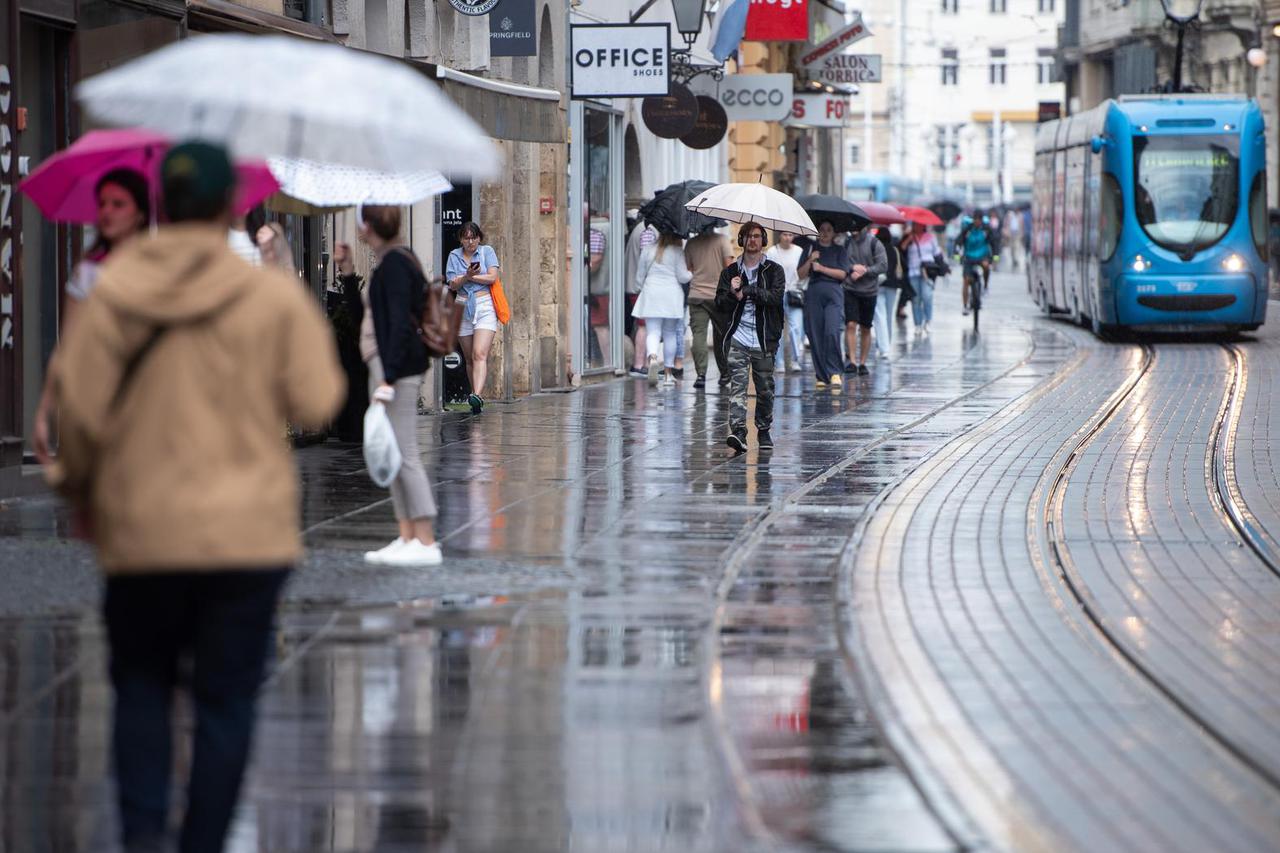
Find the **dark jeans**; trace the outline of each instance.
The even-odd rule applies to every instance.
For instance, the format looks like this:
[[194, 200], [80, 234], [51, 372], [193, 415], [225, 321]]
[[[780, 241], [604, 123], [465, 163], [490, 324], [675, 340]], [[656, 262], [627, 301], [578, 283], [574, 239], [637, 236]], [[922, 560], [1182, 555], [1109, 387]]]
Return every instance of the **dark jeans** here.
[[182, 654], [189, 653], [193, 659], [191, 690], [195, 713], [195, 736], [185, 817], [179, 842], [182, 852], [221, 851], [233, 815], [250, 750], [257, 693], [263, 678], [277, 601], [288, 569], [230, 571], [114, 576], [107, 580], [104, 612], [110, 647], [110, 676], [115, 692], [114, 751], [123, 840], [126, 846], [163, 837], [166, 830], [173, 762], [172, 737], [172, 705]]
[[805, 321], [806, 333], [810, 341], [811, 355], [816, 377], [819, 381], [826, 382], [843, 372], [842, 341], [845, 319], [844, 305], [845, 297], [843, 286], [838, 283], [823, 281], [811, 282], [805, 296]]

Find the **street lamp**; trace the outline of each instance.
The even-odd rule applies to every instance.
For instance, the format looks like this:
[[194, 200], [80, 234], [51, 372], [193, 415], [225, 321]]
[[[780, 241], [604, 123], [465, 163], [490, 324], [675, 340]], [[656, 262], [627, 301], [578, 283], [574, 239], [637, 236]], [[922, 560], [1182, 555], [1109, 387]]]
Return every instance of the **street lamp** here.
[[1199, 16], [1204, 0], [1161, 0], [1166, 19], [1173, 25], [1177, 32], [1177, 36], [1173, 75], [1173, 92], [1178, 93], [1182, 92], [1182, 62], [1184, 50], [1184, 41], [1186, 31]]
[[706, 0], [672, 0], [672, 4], [676, 22], [676, 27], [686, 42], [686, 49], [691, 50], [701, 31], [703, 24]]

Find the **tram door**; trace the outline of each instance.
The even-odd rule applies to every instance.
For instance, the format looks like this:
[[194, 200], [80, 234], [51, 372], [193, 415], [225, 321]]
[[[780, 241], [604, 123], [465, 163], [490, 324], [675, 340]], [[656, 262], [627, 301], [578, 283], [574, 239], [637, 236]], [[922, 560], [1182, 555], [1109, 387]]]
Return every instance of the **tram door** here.
[[1058, 147], [1054, 150], [1053, 199], [1053, 223], [1051, 275], [1051, 303], [1057, 308], [1069, 308], [1065, 286], [1065, 250], [1064, 237], [1068, 227], [1066, 217], [1067, 165], [1066, 152], [1061, 146], [1067, 122], [1064, 121], [1059, 133]]
[[1086, 146], [1085, 151], [1085, 169], [1084, 230], [1081, 249], [1081, 281], [1085, 292], [1087, 309], [1090, 317], [1103, 322], [1107, 319], [1099, 314], [1101, 307], [1099, 301], [1101, 294], [1099, 278], [1098, 247], [1098, 219], [1100, 199], [1101, 165], [1101, 157], [1090, 152]]

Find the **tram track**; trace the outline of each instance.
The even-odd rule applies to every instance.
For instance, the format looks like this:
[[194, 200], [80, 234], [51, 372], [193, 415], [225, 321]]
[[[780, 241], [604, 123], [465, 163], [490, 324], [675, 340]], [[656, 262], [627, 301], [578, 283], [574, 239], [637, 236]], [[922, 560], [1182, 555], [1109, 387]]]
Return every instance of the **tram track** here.
[[1280, 545], [1250, 509], [1244, 498], [1235, 473], [1235, 444], [1248, 381], [1248, 373], [1244, 353], [1234, 344], [1223, 344], [1232, 364], [1228, 389], [1213, 428], [1206, 457], [1206, 480], [1212, 484], [1210, 495], [1217, 509], [1228, 525], [1238, 533], [1241, 540], [1271, 572], [1280, 577]]
[[[1073, 561], [1065, 536], [1063, 517], [1067, 489], [1074, 471], [1095, 440], [1109, 427], [1150, 376], [1156, 360], [1156, 345], [1142, 344], [1143, 360], [1138, 368], [1065, 447], [1044, 474], [1032, 512], [1038, 513], [1038, 529], [1028, 531], [1033, 556], [1043, 561], [1044, 567], [1059, 577], [1108, 650], [1123, 659], [1146, 682], [1226, 752], [1273, 788], [1280, 790], [1280, 774], [1234, 738], [1162, 676], [1157, 667], [1121, 635], [1120, 626], [1109, 619]], [[1207, 493], [1225, 528], [1238, 536], [1270, 571], [1280, 576], [1280, 550], [1244, 503], [1234, 472], [1234, 442], [1247, 379], [1243, 356], [1235, 346], [1222, 344], [1232, 360], [1232, 370], [1206, 447], [1205, 472]]]

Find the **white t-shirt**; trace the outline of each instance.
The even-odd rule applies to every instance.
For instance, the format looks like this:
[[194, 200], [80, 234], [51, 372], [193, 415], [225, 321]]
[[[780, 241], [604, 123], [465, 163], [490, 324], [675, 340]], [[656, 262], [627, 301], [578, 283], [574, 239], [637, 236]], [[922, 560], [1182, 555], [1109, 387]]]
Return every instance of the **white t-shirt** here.
[[86, 259], [82, 259], [73, 269], [66, 286], [66, 295], [79, 303], [86, 300], [96, 285], [100, 271], [101, 264], [97, 261]]
[[790, 248], [784, 248], [778, 245], [768, 247], [765, 256], [777, 263], [783, 268], [785, 275], [785, 286], [787, 290], [799, 290], [798, 268], [804, 251], [798, 246], [793, 244]]
[[[758, 338], [756, 327], [756, 306], [754, 300], [747, 298], [743, 300], [743, 308], [739, 324], [734, 332], [733, 341], [744, 348], [751, 349], [762, 349], [761, 344]], [[750, 268], [744, 267], [740, 263], [739, 268], [744, 287], [748, 284], [754, 285], [758, 277], [760, 264]]]
[[230, 229], [228, 236], [228, 244], [235, 253], [248, 263], [256, 267], [261, 267], [261, 252], [248, 233], [240, 230]]

